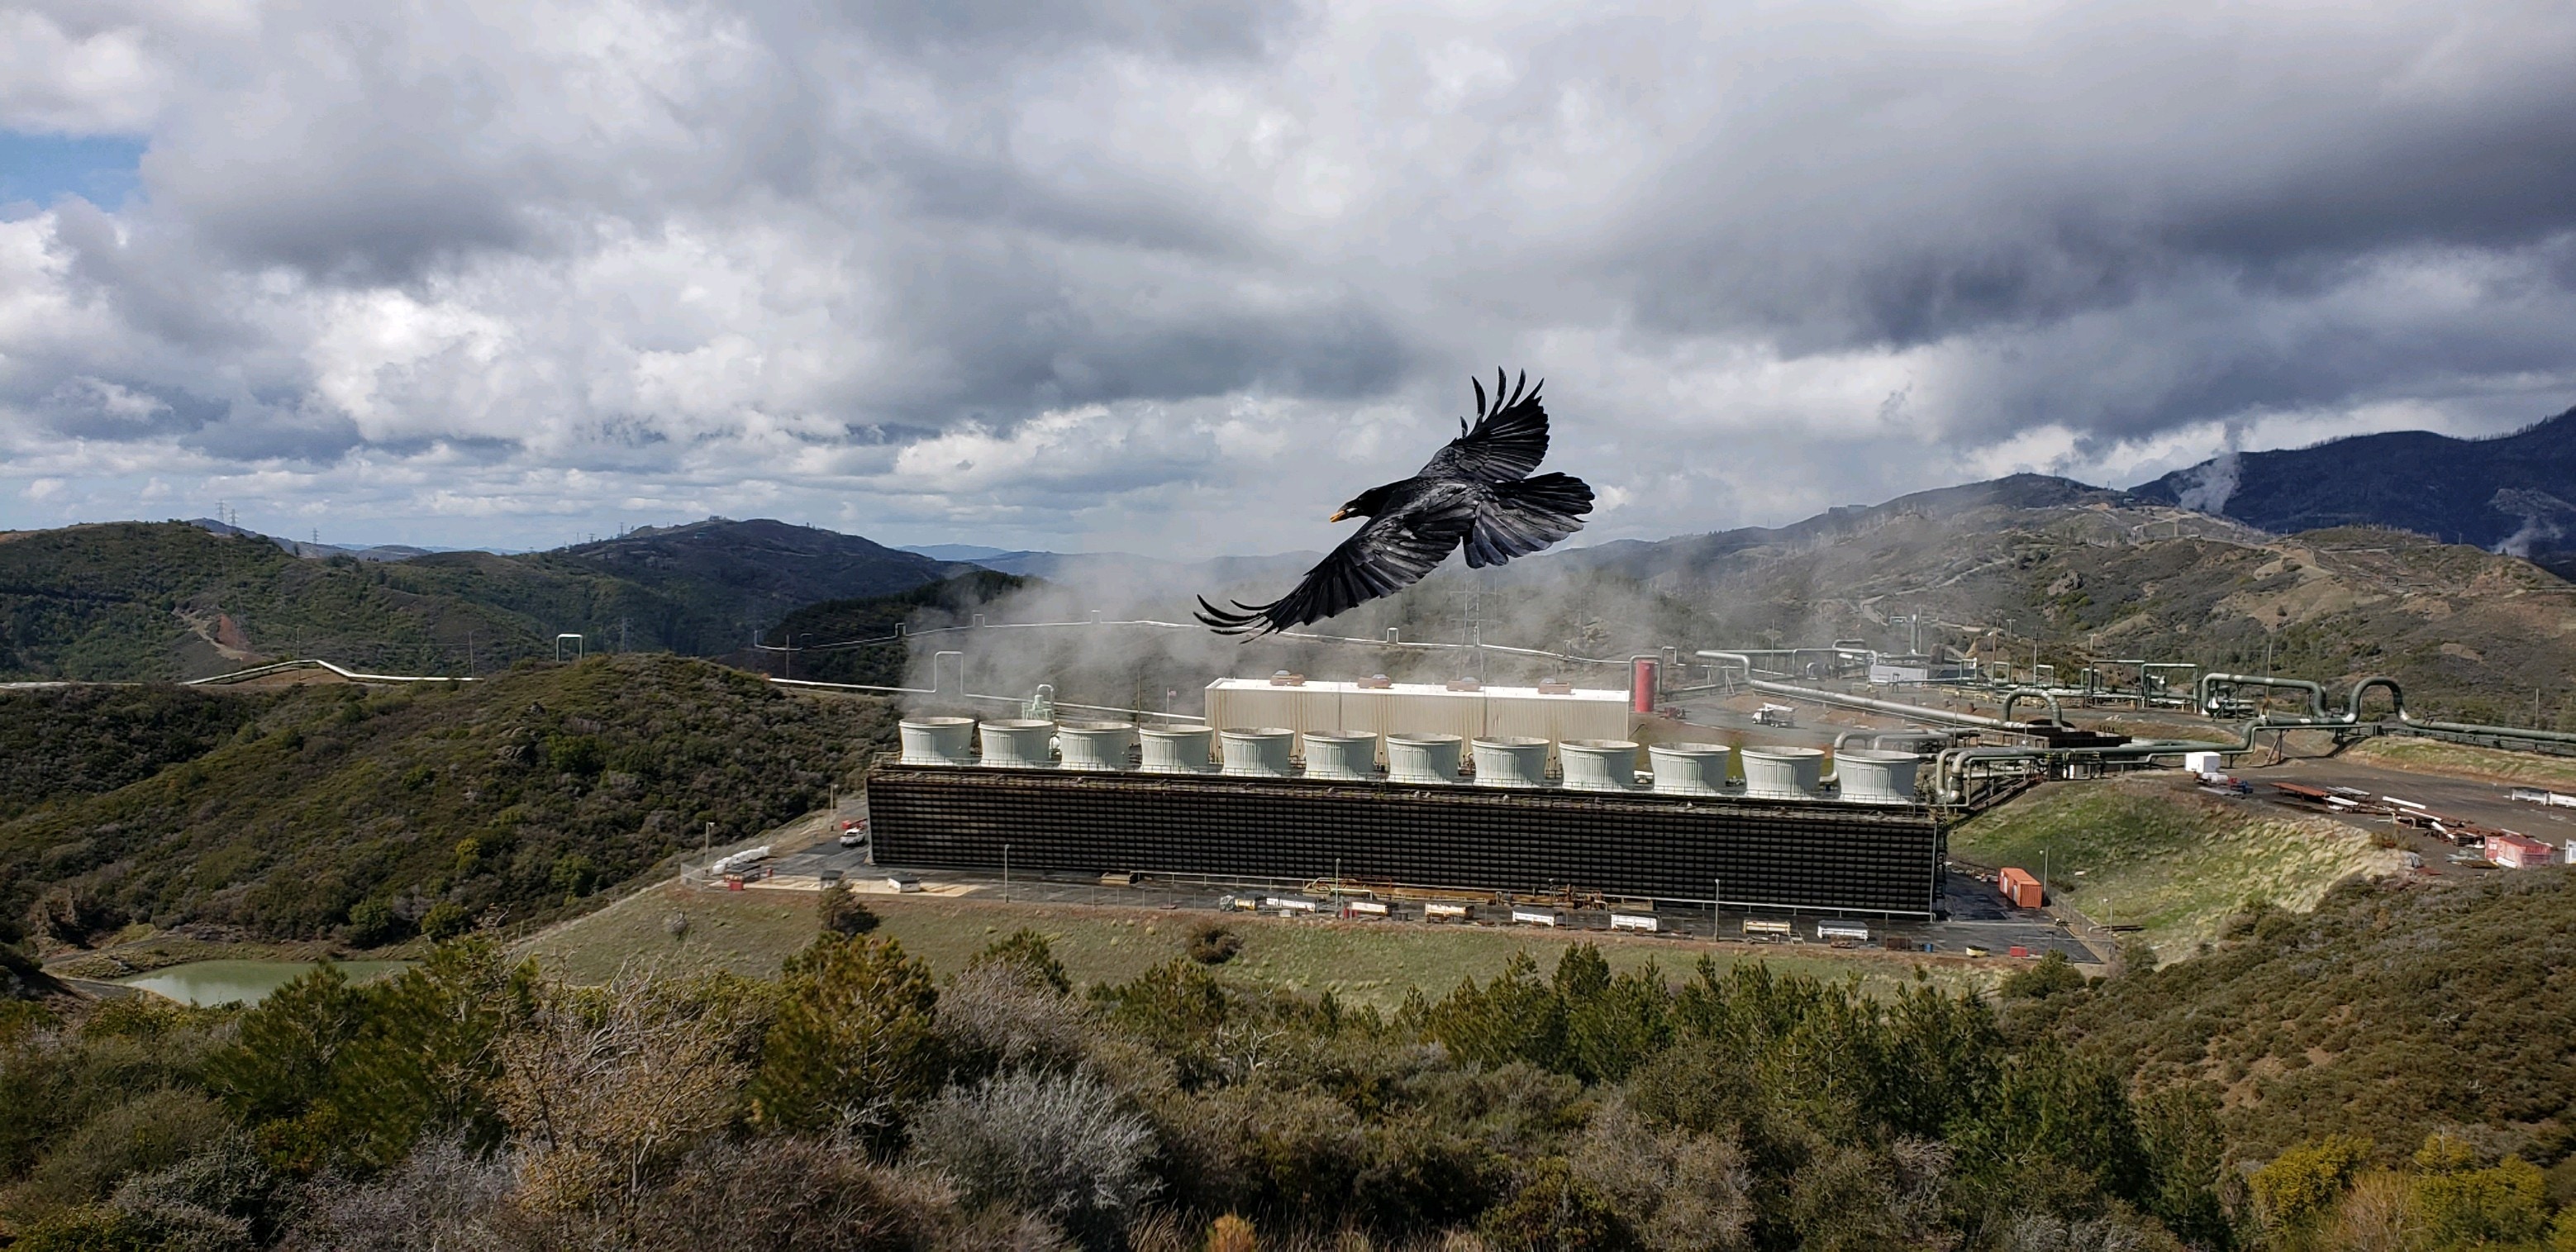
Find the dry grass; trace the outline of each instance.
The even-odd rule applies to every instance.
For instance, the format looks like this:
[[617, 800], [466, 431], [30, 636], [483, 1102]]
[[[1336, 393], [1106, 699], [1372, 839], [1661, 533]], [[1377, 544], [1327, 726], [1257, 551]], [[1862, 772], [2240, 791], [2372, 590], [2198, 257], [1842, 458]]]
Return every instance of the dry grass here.
[[2535, 785], [2576, 791], [2576, 760], [2474, 747], [2426, 739], [2384, 736], [2364, 740], [2345, 749], [2346, 758], [2408, 771], [2482, 781]]
[[[1245, 940], [1241, 953], [1222, 968], [1231, 978], [1392, 1009], [1416, 986], [1436, 998], [1465, 978], [1490, 979], [1524, 948], [1545, 967], [1581, 936], [1488, 927], [1277, 919], [1237, 915], [1223, 919]], [[752, 977], [774, 977], [785, 957], [810, 940], [815, 930], [812, 895], [777, 891], [722, 892], [667, 886], [646, 890], [604, 911], [551, 928], [521, 945], [546, 970], [580, 983], [604, 982], [628, 961], [656, 963], [674, 973], [721, 969]], [[1205, 911], [1025, 904], [983, 900], [869, 896], [865, 904], [883, 919], [883, 929], [944, 977], [960, 970], [975, 952], [1024, 925], [1045, 934], [1070, 975], [1080, 984], [1121, 982], [1184, 953], [1190, 927], [1217, 915]], [[1933, 978], [1954, 986], [1983, 985], [1992, 975], [1955, 959], [1923, 963], [1900, 954], [1859, 953], [1811, 956], [1682, 939], [1592, 935], [1616, 970], [1654, 963], [1677, 977], [1708, 952], [1724, 963], [1764, 959], [1781, 971], [1829, 977], [1857, 975], [1870, 984], [1894, 987], [1924, 963]], [[663, 922], [675, 910], [690, 917], [685, 937], [673, 940]]]
[[2103, 924], [2137, 924], [2164, 960], [2189, 955], [2250, 897], [2300, 912], [2312, 908], [2331, 885], [2353, 875], [2392, 873], [2403, 859], [2398, 851], [2376, 847], [2368, 834], [2326, 819], [2264, 813], [2178, 785], [2169, 774], [2106, 781], [2049, 784], [1952, 831], [1952, 855], [1989, 868], [2015, 864], [2039, 873], [2045, 852], [2052, 895]]

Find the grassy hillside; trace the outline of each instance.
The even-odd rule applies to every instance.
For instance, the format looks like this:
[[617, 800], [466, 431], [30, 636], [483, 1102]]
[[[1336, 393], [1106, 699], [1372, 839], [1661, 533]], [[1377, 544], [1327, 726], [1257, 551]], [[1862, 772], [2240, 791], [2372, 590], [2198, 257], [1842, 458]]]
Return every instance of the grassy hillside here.
[[[987, 898], [949, 899], [871, 893], [860, 898], [882, 921], [881, 930], [943, 976], [954, 975], [996, 938], [1028, 926], [1043, 934], [1076, 984], [1103, 985], [1128, 981], [1185, 954], [1192, 927], [1219, 920], [1243, 940], [1242, 952], [1225, 966], [1230, 976], [1261, 986], [1306, 994], [1332, 993], [1344, 1003], [1394, 1010], [1413, 989], [1437, 997], [1467, 978], [1490, 980], [1524, 950], [1548, 966], [1577, 942], [1598, 944], [1615, 972], [1654, 967], [1669, 979], [1684, 979], [1701, 954], [1712, 952], [1723, 967], [1764, 960], [1777, 972], [1822, 978], [1858, 977], [1878, 995], [1912, 984], [1916, 963], [1902, 956], [1873, 953], [1803, 957], [1668, 939], [1538, 934], [1522, 929], [1302, 921], [1207, 912], [1005, 903]], [[629, 963], [642, 962], [672, 977], [723, 971], [758, 978], [776, 977], [786, 958], [810, 942], [816, 930], [815, 894], [788, 890], [710, 891], [671, 885], [631, 896], [606, 909], [566, 921], [521, 945], [551, 975], [584, 984], [609, 983]], [[1947, 989], [1972, 989], [1991, 981], [1991, 969], [1952, 962], [1933, 968], [1928, 976]], [[674, 937], [664, 923], [675, 912], [690, 919], [684, 933]]]
[[355, 942], [382, 942], [498, 911], [516, 919], [547, 915], [699, 841], [709, 821], [722, 839], [750, 833], [822, 804], [830, 786], [891, 736], [891, 715], [875, 700], [793, 698], [738, 670], [666, 656], [622, 655], [565, 666], [531, 664], [474, 684], [379, 694], [348, 686], [304, 689], [276, 699], [209, 752], [108, 792], [39, 809], [0, 825], [0, 907], [69, 942], [137, 921], [224, 923], [272, 938], [344, 932]]
[[469, 638], [481, 642], [488, 657], [532, 654], [546, 635], [544, 623], [395, 578], [396, 566], [344, 559], [300, 560], [261, 538], [216, 535], [181, 523], [116, 523], [0, 536], [0, 678], [66, 678], [95, 681], [172, 679], [221, 672], [262, 658], [315, 654], [351, 664], [413, 672], [463, 672]]
[[2515, 1150], [2547, 1166], [2576, 1145], [2576, 873], [2555, 869], [2437, 882], [2349, 882], [2308, 913], [2269, 912], [2213, 954], [2097, 986], [2069, 1011], [2064, 1030], [2087, 1047], [2132, 1067], [2145, 1090], [2201, 1082], [2223, 1096], [2223, 1119], [2241, 1154], [2260, 1160], [2292, 1142], [2338, 1132], [2367, 1135], [2391, 1158], [2410, 1153], [2430, 1129], [2461, 1128], [2489, 1156]]
[[2110, 781], [2048, 783], [1954, 829], [1949, 840], [1953, 856], [1991, 869], [2014, 864], [2040, 873], [2045, 852], [2051, 895], [2105, 925], [2137, 924], [2163, 960], [2187, 956], [2215, 937], [2247, 899], [2260, 898], [2292, 911], [2310, 908], [2336, 883], [2350, 876], [2394, 872], [2401, 854], [2374, 846], [2371, 836], [2346, 825], [2317, 818], [2258, 812], [2199, 792], [2186, 780], [2152, 774]]
[[2576, 791], [2576, 760], [2481, 748], [2411, 737], [2385, 736], [2363, 740], [2348, 747], [2343, 754], [2349, 758], [2421, 773]]

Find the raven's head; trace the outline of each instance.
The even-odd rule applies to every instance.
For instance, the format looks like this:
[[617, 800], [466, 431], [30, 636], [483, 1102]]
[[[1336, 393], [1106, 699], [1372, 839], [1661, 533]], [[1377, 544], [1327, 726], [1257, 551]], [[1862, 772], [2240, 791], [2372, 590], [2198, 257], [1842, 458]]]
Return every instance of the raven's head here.
[[1388, 484], [1370, 489], [1341, 506], [1327, 519], [1336, 522], [1355, 516], [1374, 516], [1387, 504], [1389, 496], [1399, 484]]

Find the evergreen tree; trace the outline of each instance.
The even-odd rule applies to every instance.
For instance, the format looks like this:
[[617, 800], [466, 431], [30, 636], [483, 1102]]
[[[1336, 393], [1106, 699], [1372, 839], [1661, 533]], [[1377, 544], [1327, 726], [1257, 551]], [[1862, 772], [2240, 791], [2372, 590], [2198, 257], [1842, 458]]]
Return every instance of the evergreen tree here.
[[779, 1130], [849, 1130], [884, 1142], [898, 1125], [903, 1106], [935, 1090], [944, 1072], [934, 1020], [937, 993], [928, 967], [910, 958], [891, 937], [824, 935], [785, 964], [783, 993], [752, 1090], [754, 1116], [762, 1125]]

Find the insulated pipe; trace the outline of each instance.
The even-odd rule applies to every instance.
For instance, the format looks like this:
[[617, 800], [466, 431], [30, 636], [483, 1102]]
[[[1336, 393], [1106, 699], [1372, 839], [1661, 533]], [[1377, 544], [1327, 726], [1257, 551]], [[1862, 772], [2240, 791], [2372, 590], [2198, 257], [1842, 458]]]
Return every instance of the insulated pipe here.
[[2067, 725], [2057, 697], [2045, 689], [2032, 687], [2017, 687], [2005, 694], [2001, 717], [2009, 724], [2015, 703], [2025, 698], [2036, 698], [2044, 701], [2049, 709], [2052, 721], [2061, 726]]
[[1842, 693], [1824, 691], [1752, 678], [1751, 660], [1743, 653], [1703, 649], [1694, 655], [1703, 658], [1734, 663], [1746, 668], [1748, 686], [1757, 691], [1894, 714], [1916, 720], [2010, 730], [2025, 730], [2002, 720]]
[[2246, 686], [2289, 689], [2305, 691], [2309, 698], [2309, 717], [2321, 720], [2329, 718], [2323, 685], [2312, 681], [2221, 673], [2203, 673], [2195, 687], [2195, 706], [2204, 716], [2213, 715], [2216, 701], [2215, 688]]
[[2405, 710], [2402, 689], [2393, 678], [2383, 675], [2373, 675], [2358, 682], [2349, 695], [2343, 721], [2357, 724], [2363, 695], [2373, 687], [2385, 688], [2391, 694], [2395, 716], [2401, 726], [2454, 734], [2476, 735], [2501, 738], [2519, 738], [2537, 742], [2576, 743], [2576, 733], [2549, 731], [2539, 729], [2413, 719]]

